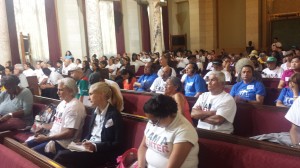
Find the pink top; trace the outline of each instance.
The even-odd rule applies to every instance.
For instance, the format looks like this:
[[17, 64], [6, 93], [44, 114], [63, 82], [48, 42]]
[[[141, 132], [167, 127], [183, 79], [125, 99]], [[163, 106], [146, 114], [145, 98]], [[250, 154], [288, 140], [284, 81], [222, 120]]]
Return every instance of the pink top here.
[[290, 69], [289, 70], [285, 70], [282, 75], [281, 80], [283, 80], [285, 83], [285, 87], [288, 87], [289, 86], [288, 83], [290, 77], [295, 73], [294, 70]]
[[193, 124], [193, 122], [191, 116], [189, 105], [187, 100], [183, 94], [179, 92], [178, 94], [182, 94], [180, 95], [184, 97], [184, 110], [183, 114], [187, 120], [191, 122], [192, 126]]

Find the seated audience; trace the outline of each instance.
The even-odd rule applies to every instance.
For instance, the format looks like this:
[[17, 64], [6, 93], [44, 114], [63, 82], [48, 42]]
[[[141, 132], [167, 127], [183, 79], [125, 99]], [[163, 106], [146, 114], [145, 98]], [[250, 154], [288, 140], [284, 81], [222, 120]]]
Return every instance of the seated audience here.
[[20, 80], [17, 76], [13, 75], [8, 75], [10, 76], [4, 76], [1, 80], [1, 84], [5, 87], [6, 91], [0, 93], [0, 132], [9, 130], [14, 129], [23, 129], [28, 126], [31, 126], [33, 123], [32, 108], [33, 100], [33, 96], [31, 92], [28, 88], [24, 88], [19, 86]]
[[186, 70], [186, 74], [183, 75], [181, 79], [181, 83], [182, 82], [184, 86], [184, 90], [185, 96], [194, 97], [199, 97], [202, 93], [207, 91], [206, 86], [206, 84], [203, 78], [197, 73], [198, 69], [197, 65], [195, 63], [191, 63], [187, 65]]
[[73, 63], [74, 59], [75, 58], [71, 55], [66, 55], [64, 58], [64, 62], [62, 70], [62, 75], [69, 75], [69, 69], [71, 69], [78, 66], [76, 65], [78, 64]]
[[76, 94], [76, 98], [79, 99], [83, 104], [84, 98], [87, 99], [88, 99], [88, 92], [89, 84], [88, 79], [84, 74], [82, 70], [83, 69], [79, 67], [75, 67], [75, 68], [69, 70], [70, 74], [70, 75], [76, 82], [76, 84], [78, 88], [78, 93]]
[[[95, 72], [97, 73], [92, 73], [90, 76], [89, 81], [90, 85], [94, 85], [92, 84], [99, 82], [104, 82], [108, 84], [109, 86], [114, 87], [117, 92], [116, 92], [121, 99], [121, 103], [118, 107], [117, 105], [116, 107], [118, 111], [123, 111], [124, 107], [123, 97], [119, 86], [117, 83], [111, 80], [105, 79], [105, 74], [104, 74], [100, 72]], [[114, 102], [111, 102], [113, 101], [109, 99], [109, 102], [112, 104], [114, 104]]]
[[262, 77], [265, 78], [281, 78], [283, 71], [283, 69], [282, 68], [277, 66], [277, 59], [274, 57], [268, 57], [267, 62], [266, 60], [267, 68], [265, 68], [262, 72]]
[[268, 57], [265, 52], [261, 52], [259, 55], [258, 61], [264, 68], [267, 61]]
[[26, 142], [26, 145], [39, 153], [44, 155], [52, 159], [53, 159], [56, 154], [61, 150], [67, 149], [67, 147], [72, 141], [76, 141], [80, 140], [80, 137], [86, 114], [85, 107], [78, 99], [74, 98], [77, 93], [77, 89], [76, 82], [71, 78], [64, 78], [58, 81], [58, 94], [61, 100], [62, 100], [59, 104], [56, 109], [55, 119], [48, 135], [39, 134], [34, 137], [34, 139]]
[[144, 63], [138, 59], [138, 55], [135, 53], [133, 53], [132, 56], [131, 60], [132, 59], [131, 65], [134, 65], [135, 67], [135, 72], [137, 72], [140, 66], [144, 66], [146, 64]]
[[205, 80], [208, 79], [209, 75], [214, 71], [219, 71], [224, 73], [226, 82], [231, 82], [232, 78], [231, 74], [227, 71], [223, 69], [223, 64], [222, 66], [223, 61], [218, 59], [217, 59], [213, 61], [212, 62], [213, 70], [208, 72], [207, 73], [204, 77]]
[[23, 87], [24, 88], [30, 87], [29, 86], [29, 85], [26, 77], [23, 73], [24, 68], [22, 64], [15, 64], [14, 69], [14, 75], [16, 75], [20, 80], [19, 86]]
[[119, 87], [123, 89], [124, 88], [123, 83], [123, 78], [121, 74], [122, 70], [125, 69], [128, 71], [130, 71], [133, 75], [134, 73], [134, 69], [132, 70], [130, 66], [130, 58], [127, 56], [123, 57], [122, 58], [121, 66], [117, 71], [116, 76], [114, 80], [117, 84], [118, 82]]
[[46, 67], [44, 68], [47, 68], [51, 70], [52, 72], [55, 71], [55, 67], [52, 66], [52, 62], [51, 61], [47, 61], [46, 63]]
[[171, 76], [175, 76], [176, 78], [176, 71], [171, 67], [170, 66], [171, 62], [171, 58], [170, 54], [163, 54], [159, 59], [159, 63], [161, 67], [158, 72], [157, 74], [160, 78], [162, 76], [163, 72], [162, 73], [163, 69], [163, 68], [167, 67], [171, 68]]
[[13, 67], [13, 65], [11, 61], [6, 61], [4, 67]]
[[8, 76], [13, 74], [14, 68], [12, 67], [5, 67], [4, 74], [4, 76]]
[[[120, 61], [121, 60], [121, 56], [119, 53], [114, 60], [113, 63], [114, 65], [115, 63], [116, 68], [120, 68], [122, 65]], [[111, 56], [110, 58], [112, 58]]]
[[235, 84], [233, 86], [230, 92], [231, 96], [233, 96], [234, 97], [236, 102], [247, 102], [255, 104], [262, 104], [264, 100], [266, 93], [264, 85], [260, 82], [254, 79], [253, 76], [254, 71], [253, 67], [249, 65], [245, 65], [246, 66], [243, 66], [240, 75], [241, 73], [241, 77], [242, 81]]
[[106, 60], [103, 60], [99, 62], [99, 65], [100, 69], [105, 69], [108, 64]]
[[27, 63], [23, 64], [24, 69], [23, 73], [26, 77], [29, 76], [36, 76], [34, 69], [34, 68], [29, 62], [25, 62]]
[[177, 113], [177, 107], [176, 103], [172, 97], [161, 95], [156, 95], [146, 102], [144, 106], [144, 112], [148, 119], [148, 122], [145, 129], [144, 133], [144, 137], [142, 141], [138, 150], [138, 167], [143, 168], [149, 167], [165, 168], [170, 167], [168, 168], [179, 167], [194, 168], [198, 167], [198, 155], [199, 149], [198, 140], [198, 136], [194, 127], [181, 115]]
[[288, 87], [288, 81], [291, 75], [293, 75], [295, 73], [299, 73], [300, 71], [300, 56], [296, 56], [292, 58], [291, 63], [291, 68], [283, 72], [282, 76], [281, 77], [280, 81], [278, 85], [278, 88], [281, 88]]
[[177, 104], [178, 113], [184, 115], [186, 119], [192, 123], [193, 123], [191, 116], [188, 102], [185, 97], [182, 93], [183, 88], [180, 79], [176, 77], [169, 77], [166, 83], [165, 95], [172, 97], [176, 102]]
[[136, 81], [136, 79], [133, 73], [130, 71], [126, 69], [124, 69], [121, 71], [121, 75], [123, 79], [123, 89], [128, 90], [133, 90], [133, 86]]
[[82, 63], [81, 59], [76, 59], [76, 62], [75, 62], [77, 66], [78, 67], [82, 68]]
[[191, 115], [193, 119], [199, 119], [197, 127], [200, 128], [229, 134], [233, 132], [234, 128], [233, 123], [236, 112], [236, 104], [232, 96], [224, 91], [225, 85], [225, 76], [222, 72], [214, 71], [209, 75], [208, 84], [208, 88], [209, 92], [206, 92], [200, 95], [197, 101], [193, 107]]
[[57, 73], [62, 74], [62, 70], [63, 62], [61, 60], [57, 60], [56, 63], [56, 67], [55, 72], [59, 72]]
[[39, 84], [43, 79], [43, 74], [44, 76], [41, 65], [43, 61], [37, 61], [36, 63], [35, 70], [34, 70], [36, 75], [38, 79]]
[[84, 74], [88, 79], [89, 77], [92, 72], [91, 68], [90, 70], [90, 65], [88, 61], [84, 60], [82, 63], [82, 69]]
[[63, 77], [62, 75], [57, 72], [51, 70], [47, 68], [43, 68], [43, 73], [45, 76], [44, 81], [41, 82], [39, 86], [40, 86], [41, 92], [41, 96], [46, 97], [52, 98], [55, 99], [59, 99], [57, 92], [57, 88], [58, 80], [62, 79]]
[[300, 83], [300, 74], [298, 73], [296, 73], [292, 75], [289, 80], [289, 87], [287, 88], [282, 88], [281, 92], [277, 100], [276, 101], [276, 106], [289, 107], [293, 104], [294, 100], [294, 98], [299, 96], [300, 95], [299, 91]]
[[177, 74], [181, 74], [180, 73], [186, 66], [189, 62], [189, 61], [185, 55], [184, 54], [183, 55], [181, 51], [177, 51], [176, 54], [176, 58], [175, 58], [178, 63], [177, 66], [176, 70]]
[[96, 62], [91, 63], [92, 68], [92, 72], [99, 72], [100, 71], [100, 67], [98, 61], [94, 60]]
[[163, 94], [165, 91], [166, 80], [170, 77], [172, 72], [171, 67], [167, 66], [163, 68], [162, 72], [162, 76], [157, 77], [154, 81], [150, 88], [151, 93], [152, 92], [159, 93]]
[[191, 55], [187, 57], [188, 61], [188, 64], [192, 64], [195, 63], [197, 65], [198, 69], [196, 73], [201, 73], [203, 70], [203, 63], [197, 60], [197, 59], [196, 55]]
[[110, 57], [108, 61], [108, 65], [105, 67], [108, 68], [109, 72], [109, 79], [114, 79], [116, 75], [117, 69], [118, 68], [116, 64], [113, 62], [115, 61], [114, 57]]
[[142, 91], [149, 92], [150, 90], [150, 88], [155, 79], [158, 77], [156, 73], [154, 71], [154, 67], [152, 62], [148, 62], [147, 64], [146, 62], [144, 69], [144, 73], [143, 75], [139, 77], [138, 81], [134, 83], [134, 89], [137, 91]]
[[253, 62], [254, 66], [254, 70], [260, 72], [264, 69], [263, 68], [262, 64], [260, 64], [260, 63], [257, 58], [258, 57], [253, 56], [249, 58], [251, 59], [250, 60]]
[[[236, 82], [238, 82], [242, 81], [241, 77], [241, 73], [242, 67], [245, 67], [243, 66], [248, 65], [254, 68], [254, 63], [248, 58], [242, 58], [238, 60], [235, 65], [235, 76], [237, 77]], [[258, 81], [262, 81], [262, 79], [261, 72], [257, 71], [254, 71], [253, 74], [253, 79]]]
[[[104, 82], [99, 82], [92, 85], [91, 86], [89, 91], [90, 99], [92, 106], [95, 107], [91, 122], [89, 126], [87, 137], [85, 139], [81, 144], [86, 150], [93, 151], [91, 152], [78, 152], [74, 151], [66, 150], [59, 151], [54, 160], [58, 162], [67, 167], [76, 167], [80, 168], [85, 167], [95, 167], [110, 161], [114, 160], [120, 153], [120, 145], [123, 141], [122, 130], [122, 117], [116, 106], [121, 103], [121, 99], [116, 92], [117, 92], [115, 88], [110, 86]], [[108, 99], [112, 99], [115, 104], [110, 104]]]
[[292, 50], [288, 51], [286, 51], [284, 55], [284, 59], [287, 61], [284, 63], [280, 65], [282, 66], [280, 66], [284, 71], [290, 69], [291, 67], [291, 61], [293, 57], [293, 53], [294, 54]]

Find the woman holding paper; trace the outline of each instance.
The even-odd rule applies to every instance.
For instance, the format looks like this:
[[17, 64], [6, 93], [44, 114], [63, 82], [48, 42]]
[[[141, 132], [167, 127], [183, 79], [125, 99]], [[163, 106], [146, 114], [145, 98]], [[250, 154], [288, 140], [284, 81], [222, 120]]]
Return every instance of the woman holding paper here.
[[[67, 167], [93, 167], [98, 166], [117, 157], [120, 154], [119, 151], [122, 138], [122, 120], [120, 112], [117, 110], [121, 105], [121, 99], [118, 95], [115, 89], [104, 82], [98, 82], [90, 86], [89, 95], [90, 101], [92, 105], [95, 109], [90, 125], [87, 136], [84, 141], [80, 144], [86, 152], [73, 152], [69, 150], [60, 151], [54, 159], [58, 162]], [[111, 99], [111, 105], [107, 100]], [[74, 149], [72, 146], [70, 146], [70, 149]]]

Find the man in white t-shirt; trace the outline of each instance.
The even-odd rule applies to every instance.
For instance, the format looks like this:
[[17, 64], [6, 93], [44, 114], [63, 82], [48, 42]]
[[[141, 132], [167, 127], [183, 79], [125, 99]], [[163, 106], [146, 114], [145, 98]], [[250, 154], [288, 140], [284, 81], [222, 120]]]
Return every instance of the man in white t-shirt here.
[[285, 116], [286, 119], [291, 122], [292, 125], [290, 131], [290, 136], [292, 144], [292, 147], [300, 148], [300, 115], [299, 111], [300, 107], [300, 99], [298, 97], [294, 97], [294, 99], [296, 99]]
[[225, 81], [225, 75], [221, 72], [217, 71], [213, 71], [208, 78], [208, 88], [209, 92], [202, 93], [193, 107], [191, 115], [193, 119], [199, 119], [197, 127], [200, 128], [229, 134], [233, 132], [234, 128], [233, 127], [233, 123], [236, 112], [236, 104], [232, 96], [224, 91]]
[[77, 64], [73, 63], [74, 57], [72, 56], [65, 56], [64, 59], [62, 71], [62, 75], [69, 75], [69, 70], [74, 68], [77, 67]]
[[154, 81], [150, 88], [151, 92], [160, 93], [160, 94], [164, 94], [165, 90], [166, 83], [167, 79], [171, 76], [171, 72], [172, 72], [170, 67], [168, 66], [167, 66], [162, 69], [162, 76], [157, 77]]
[[110, 79], [116, 75], [116, 70], [117, 72], [118, 65], [113, 62], [115, 62], [115, 58], [113, 57], [111, 57], [110, 59], [109, 57], [108, 64], [105, 68], [108, 68], [109, 73], [109, 77]]
[[58, 81], [58, 94], [61, 100], [62, 100], [56, 109], [55, 119], [48, 135], [38, 134], [40, 135], [35, 136], [33, 140], [27, 142], [27, 146], [40, 153], [52, 159], [58, 151], [66, 149], [69, 144], [73, 141], [80, 140], [83, 126], [86, 115], [85, 106], [77, 99], [75, 97], [78, 91], [77, 86], [75, 80], [68, 78], [64, 78]]
[[268, 57], [266, 63], [267, 64], [267, 68], [265, 68], [262, 72], [262, 77], [265, 78], [281, 78], [282, 75], [284, 70], [280, 67], [277, 66], [277, 59], [274, 57]]

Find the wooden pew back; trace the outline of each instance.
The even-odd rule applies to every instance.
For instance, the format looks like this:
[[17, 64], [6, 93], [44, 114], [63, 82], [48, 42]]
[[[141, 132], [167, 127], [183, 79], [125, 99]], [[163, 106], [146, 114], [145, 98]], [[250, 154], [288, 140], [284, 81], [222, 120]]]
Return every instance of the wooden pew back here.
[[197, 129], [199, 140], [199, 145], [200, 149], [199, 154], [199, 167], [214, 167], [231, 168], [250, 167], [248, 168], [257, 167], [270, 167], [274, 168], [289, 167], [295, 167], [295, 168], [300, 166], [300, 150], [298, 149], [262, 141], [254, 140], [246, 138], [228, 134], [220, 133], [212, 131], [200, 129]]
[[287, 119], [286, 121], [285, 117], [284, 117], [289, 108], [271, 106], [263, 105], [254, 105], [246, 103], [237, 103], [237, 111], [234, 122], [234, 134], [236, 135], [250, 137], [248, 136], [253, 136], [263, 134], [279, 132], [288, 132], [290, 128], [291, 125]]

